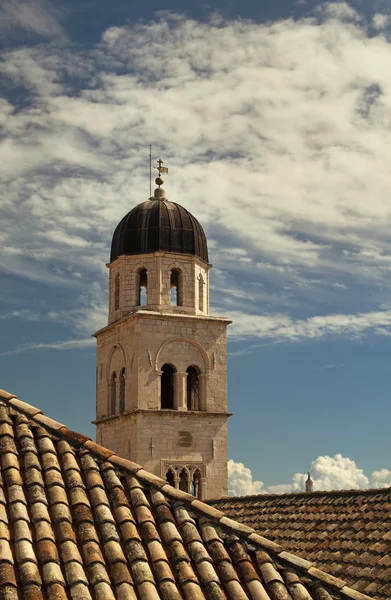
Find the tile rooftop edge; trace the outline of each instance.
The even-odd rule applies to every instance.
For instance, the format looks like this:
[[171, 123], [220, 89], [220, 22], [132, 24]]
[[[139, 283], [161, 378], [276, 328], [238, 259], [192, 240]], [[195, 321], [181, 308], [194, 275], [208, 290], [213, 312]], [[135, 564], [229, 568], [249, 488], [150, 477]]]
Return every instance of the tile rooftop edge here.
[[280, 498], [279, 499], [302, 497], [309, 498], [319, 497], [327, 495], [340, 496], [365, 495], [375, 495], [379, 493], [389, 493], [391, 496], [391, 486], [378, 488], [352, 489], [337, 490], [339, 489], [327, 490], [316, 490], [311, 492], [301, 491], [287, 492], [279, 494], [275, 493], [256, 494], [241, 496], [225, 496], [221, 498], [212, 499], [205, 501], [209, 504], [213, 505], [222, 504], [227, 502], [244, 501], [254, 501]]
[[55, 432], [56, 437], [65, 439], [70, 443], [80, 448], [89, 450], [92, 454], [126, 473], [131, 474], [145, 486], [155, 488], [172, 501], [185, 503], [196, 513], [242, 539], [252, 546], [256, 546], [270, 553], [281, 562], [297, 570], [318, 583], [326, 586], [344, 598], [362, 600], [371, 600], [370, 597], [347, 586], [346, 582], [319, 569], [313, 563], [287, 551], [281, 546], [259, 535], [254, 529], [233, 520], [217, 509], [187, 493], [172, 487], [163, 479], [145, 471], [141, 465], [120, 457], [107, 448], [101, 446], [82, 434], [68, 429], [62, 424], [44, 415], [42, 411], [18, 399], [17, 396], [0, 389], [0, 404], [8, 405], [15, 411], [22, 413], [39, 426]]

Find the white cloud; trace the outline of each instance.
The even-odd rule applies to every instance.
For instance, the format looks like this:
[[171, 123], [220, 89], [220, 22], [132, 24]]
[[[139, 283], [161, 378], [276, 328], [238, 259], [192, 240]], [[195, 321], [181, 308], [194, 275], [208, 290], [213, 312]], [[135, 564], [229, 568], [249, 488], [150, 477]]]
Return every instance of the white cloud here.
[[379, 30], [383, 30], [388, 26], [389, 22], [389, 16], [381, 13], [377, 13], [373, 16], [373, 20], [372, 22], [374, 29]]
[[387, 487], [391, 486], [391, 470], [384, 468], [380, 470], [373, 472], [370, 479], [370, 487], [374, 488], [378, 488]]
[[261, 493], [263, 485], [262, 481], [253, 481], [251, 470], [245, 467], [242, 463], [238, 463], [232, 460], [228, 460], [228, 485], [229, 495], [236, 496]]
[[[325, 456], [320, 456], [311, 463], [310, 469], [315, 491], [330, 490], [343, 490], [391, 487], [391, 470], [384, 468], [367, 476], [362, 469], [358, 467], [355, 461], [336, 453], [335, 457]], [[292, 478], [292, 483], [269, 486], [265, 488], [262, 482], [258, 481], [253, 482], [251, 470], [240, 463], [230, 460], [228, 464], [229, 484], [229, 495], [236, 496], [263, 493], [291, 493], [305, 490], [305, 482], [307, 478], [307, 473], [296, 473]]]

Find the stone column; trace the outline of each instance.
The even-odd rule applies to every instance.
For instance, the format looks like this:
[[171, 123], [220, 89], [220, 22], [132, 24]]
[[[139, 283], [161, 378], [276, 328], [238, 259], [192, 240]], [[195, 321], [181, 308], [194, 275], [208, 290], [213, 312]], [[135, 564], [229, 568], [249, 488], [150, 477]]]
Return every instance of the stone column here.
[[187, 372], [175, 372], [174, 375], [174, 408], [180, 411], [187, 410], [186, 393], [187, 389]]
[[202, 411], [207, 411], [207, 380], [209, 379], [210, 375], [206, 374], [200, 374], [199, 376], [198, 374], [199, 384], [199, 410]]

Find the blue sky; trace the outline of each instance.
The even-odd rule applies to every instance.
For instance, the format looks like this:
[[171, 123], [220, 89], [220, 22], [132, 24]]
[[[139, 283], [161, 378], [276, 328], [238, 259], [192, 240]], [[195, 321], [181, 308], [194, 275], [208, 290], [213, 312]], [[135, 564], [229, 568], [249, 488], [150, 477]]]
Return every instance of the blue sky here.
[[0, 206], [1, 230], [0, 385], [74, 429], [94, 435], [95, 385], [95, 349], [90, 334], [106, 322], [107, 263], [112, 232], [123, 215], [148, 196], [148, 151], [152, 143], [154, 158], [162, 156], [171, 171], [165, 186], [170, 198], [190, 209], [207, 230], [212, 264], [212, 313], [230, 316], [229, 361], [230, 456], [231, 490], [237, 493], [301, 489], [309, 465], [318, 489], [391, 485], [389, 426], [391, 416], [389, 355], [391, 346], [390, 142], [391, 122], [391, 8], [388, 2], [360, 0], [354, 2], [278, 1], [268, 3], [219, 1], [202, 4], [195, 2], [58, 2], [5, 0], [0, 8], [2, 98], [0, 102]]

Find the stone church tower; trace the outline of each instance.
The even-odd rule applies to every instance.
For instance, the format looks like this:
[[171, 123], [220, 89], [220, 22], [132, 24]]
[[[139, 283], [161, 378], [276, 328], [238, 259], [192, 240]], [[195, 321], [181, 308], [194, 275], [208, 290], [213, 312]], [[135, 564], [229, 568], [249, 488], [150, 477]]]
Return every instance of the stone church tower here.
[[163, 169], [159, 160], [159, 175], [154, 196], [131, 210], [118, 225], [113, 236], [109, 269], [109, 312], [108, 325], [96, 333], [97, 343], [97, 442], [114, 450], [117, 454], [140, 464], [149, 471], [168, 480], [173, 485], [204, 499], [227, 495], [227, 417], [226, 378], [226, 331], [229, 321], [224, 318], [209, 316], [209, 263], [206, 237], [200, 224], [185, 208], [167, 200], [160, 175]]

